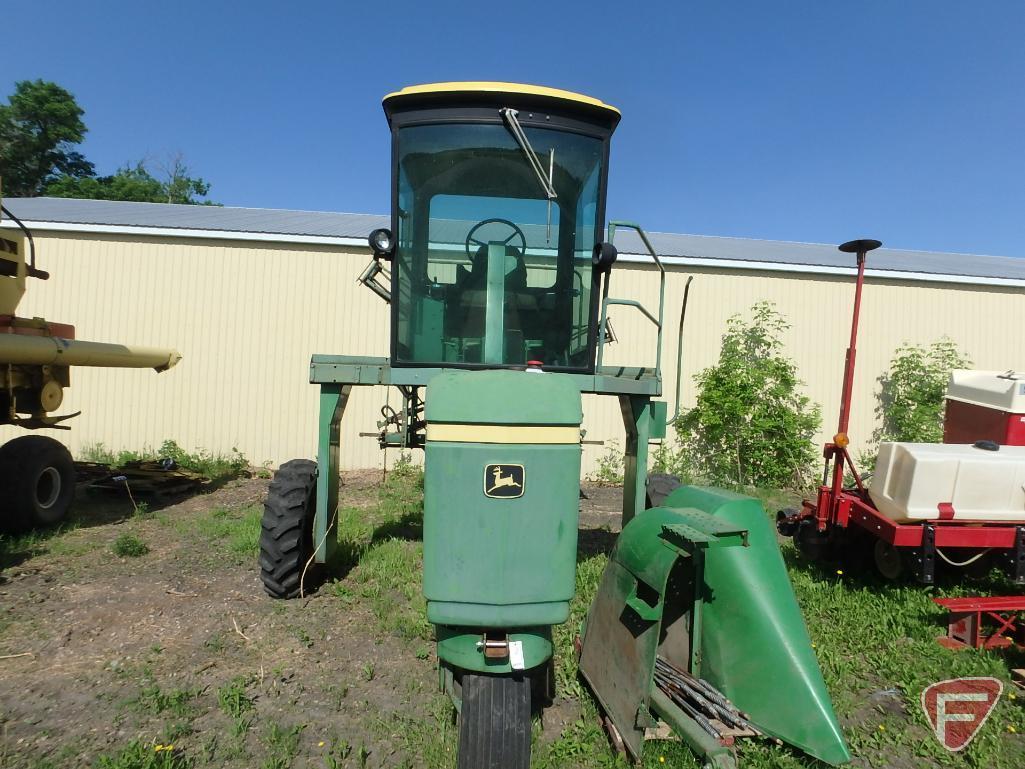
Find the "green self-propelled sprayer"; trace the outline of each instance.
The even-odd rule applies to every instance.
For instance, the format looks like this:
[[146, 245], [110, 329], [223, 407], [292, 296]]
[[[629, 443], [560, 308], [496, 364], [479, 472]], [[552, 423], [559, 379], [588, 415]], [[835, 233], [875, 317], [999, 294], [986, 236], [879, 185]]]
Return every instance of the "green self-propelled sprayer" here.
[[[678, 487], [652, 508], [647, 499], [648, 443], [665, 437], [668, 409], [661, 396], [661, 350], [666, 270], [639, 226], [613, 221], [603, 233], [610, 140], [621, 114], [599, 100], [555, 89], [502, 83], [447, 83], [406, 88], [383, 100], [392, 136], [391, 227], [370, 234], [374, 256], [359, 280], [391, 304], [390, 357], [312, 356], [311, 379], [320, 391], [318, 459], [286, 462], [273, 479], [265, 508], [260, 563], [264, 587], [275, 598], [297, 596], [308, 564], [326, 562], [336, 548], [339, 424], [353, 386], [390, 385], [400, 390], [405, 406], [387, 413], [380, 445], [425, 450], [423, 587], [429, 621], [435, 626], [440, 682], [459, 710], [459, 767], [521, 768], [529, 765], [532, 714], [554, 695], [552, 627], [567, 621], [575, 587], [583, 393], [618, 397], [627, 434], [622, 530], [579, 640], [580, 670], [605, 713], [609, 731], [628, 754], [639, 758], [645, 739], [674, 731], [713, 765], [728, 766], [735, 760], [730, 748], [737, 736], [767, 735], [790, 743], [825, 761], [841, 764], [848, 756], [768, 519], [756, 501], [712, 488]], [[641, 313], [658, 332], [654, 366], [604, 365], [608, 308], [614, 304]], [[660, 280], [658, 309], [610, 295], [617, 230], [632, 235], [631, 247], [649, 252]]]

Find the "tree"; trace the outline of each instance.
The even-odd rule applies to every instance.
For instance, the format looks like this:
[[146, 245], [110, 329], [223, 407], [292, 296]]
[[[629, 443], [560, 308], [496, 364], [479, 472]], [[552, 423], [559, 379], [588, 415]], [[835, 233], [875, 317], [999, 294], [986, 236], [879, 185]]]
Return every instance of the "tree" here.
[[140, 161], [134, 166], [123, 166], [113, 175], [101, 177], [78, 177], [62, 176], [46, 186], [45, 195], [56, 197], [165, 203], [216, 205], [196, 198], [208, 194], [210, 185], [202, 179], [189, 176], [189, 170], [181, 156], [177, 154], [167, 165], [162, 167], [166, 180], [157, 179], [148, 169], [144, 161]]
[[83, 178], [93, 174], [94, 168], [74, 146], [82, 142], [87, 129], [82, 120], [83, 112], [70, 92], [51, 81], [18, 81], [7, 105], [0, 104], [0, 175], [3, 179], [4, 193], [13, 196], [37, 196], [52, 181], [59, 177]]
[[165, 183], [166, 203], [173, 203], [218, 205], [208, 201], [199, 201], [196, 197], [205, 197], [208, 193], [211, 185], [201, 178], [189, 176], [190, 170], [184, 161], [183, 157], [180, 153], [173, 156], [168, 163], [161, 167], [167, 179]]
[[112, 175], [100, 177], [95, 176], [83, 177], [63, 176], [48, 184], [45, 189], [45, 195], [53, 197], [97, 199], [104, 200], [155, 202], [164, 202], [165, 195], [162, 183], [150, 175], [140, 162], [135, 167], [125, 166]]
[[819, 407], [798, 391], [800, 386], [795, 363], [784, 355], [780, 336], [790, 326], [771, 303], [763, 301], [751, 307], [751, 321], [736, 315], [728, 320], [718, 362], [694, 376], [698, 387], [697, 404], [679, 419], [676, 427], [681, 443], [681, 465], [699, 478], [721, 485], [751, 485], [770, 488], [801, 487], [807, 485], [808, 472], [817, 455], [811, 441], [821, 422]]
[[970, 367], [971, 362], [949, 338], [944, 337], [928, 346], [904, 344], [896, 350], [888, 371], [879, 378], [880, 387], [876, 412], [881, 425], [872, 436], [876, 442], [891, 441], [938, 443], [942, 441], [943, 429], [943, 410], [946, 387], [952, 370]]

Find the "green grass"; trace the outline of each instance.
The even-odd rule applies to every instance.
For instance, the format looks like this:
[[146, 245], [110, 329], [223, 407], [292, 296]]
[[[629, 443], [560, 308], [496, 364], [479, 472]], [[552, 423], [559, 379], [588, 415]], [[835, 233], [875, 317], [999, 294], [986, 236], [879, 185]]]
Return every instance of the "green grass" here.
[[[886, 584], [864, 577], [857, 578], [802, 562], [790, 546], [785, 551], [792, 581], [839, 717], [848, 721], [846, 735], [853, 751], [877, 767], [899, 752], [920, 765], [951, 766], [1021, 767], [1025, 762], [1025, 745], [1019, 735], [1025, 728], [1025, 714], [1010, 682], [1009, 667], [1021, 665], [1021, 657], [1015, 653], [944, 649], [935, 640], [944, 630], [945, 613], [931, 601], [932, 597], [1017, 592], [1014, 587], [995, 577], [982, 583], [952, 583], [932, 588], [911, 584]], [[960, 754], [951, 754], [943, 749], [928, 730], [919, 703], [921, 691], [935, 681], [964, 676], [994, 676], [1004, 681], [1007, 692], [974, 742]], [[898, 708], [884, 708], [872, 696], [895, 688]]]
[[134, 709], [154, 715], [164, 715], [181, 719], [189, 719], [198, 715], [200, 711], [195, 701], [201, 693], [199, 689], [191, 688], [179, 688], [167, 690], [161, 689], [148, 672], [143, 673], [143, 682], [139, 696], [133, 701]]
[[78, 552], [85, 552], [95, 547], [87, 542], [79, 547], [61, 542], [61, 536], [78, 528], [80, 523], [72, 510], [71, 516], [59, 526], [48, 529], [36, 530], [21, 534], [0, 533], [0, 570], [41, 554], [49, 552], [74, 554]]
[[[1025, 697], [1018, 698], [1009, 684], [1010, 667], [1025, 667], [1025, 656], [1012, 652], [948, 651], [935, 642], [944, 629], [944, 613], [930, 601], [933, 596], [1020, 592], [1000, 578], [928, 588], [913, 584], [890, 585], [807, 563], [786, 543], [784, 557], [844, 733], [860, 767], [962, 767], [1008, 769], [1025, 766]], [[427, 622], [422, 594], [422, 473], [406, 463], [390, 474], [370, 507], [339, 510], [339, 552], [331, 567], [337, 578], [322, 591], [342, 604], [368, 609], [376, 624], [369, 632], [402, 639], [410, 665], [431, 656], [432, 630]], [[305, 725], [258, 719], [253, 676], [237, 676], [216, 689], [216, 707], [230, 721], [204, 743], [189, 731], [207, 699], [194, 689], [162, 690], [147, 673], [133, 709], [149, 718], [162, 718], [161, 744], [175, 744], [175, 751], [154, 751], [154, 745], [137, 741], [97, 758], [94, 766], [109, 769], [180, 769], [238, 759], [263, 769], [282, 769], [298, 762]], [[536, 723], [533, 768], [571, 767], [613, 769], [627, 766], [611, 749], [599, 724], [597, 707], [578, 677], [573, 642], [607, 564], [607, 553], [585, 548], [579, 555], [570, 619], [554, 629], [557, 690], [579, 714], [560, 734], [544, 733]], [[370, 756], [364, 742], [333, 740], [309, 759], [312, 766], [332, 767], [374, 765], [453, 767], [458, 736], [447, 697], [427, 690], [414, 695], [419, 714], [397, 713], [366, 717], [375, 734], [374, 751], [388, 745], [394, 753]], [[978, 738], [961, 754], [950, 754], [941, 748], [927, 727], [918, 702], [921, 690], [934, 681], [966, 675], [993, 675], [1008, 683], [1003, 698]], [[258, 547], [261, 507], [239, 509], [216, 509], [173, 526], [211, 546], [212, 556], [254, 563]], [[763, 742], [747, 741], [740, 748], [743, 769], [811, 769], [822, 766], [795, 751]], [[682, 743], [647, 743], [641, 765], [652, 769], [669, 766], [698, 769], [699, 763]], [[297, 614], [283, 627], [301, 646], [318, 645]], [[791, 501], [785, 493], [757, 492], [769, 518]], [[47, 548], [46, 540], [29, 535], [9, 541], [10, 553]], [[368, 662], [355, 675], [372, 686], [383, 685], [381, 672]], [[227, 641], [218, 633], [204, 644], [213, 655], [223, 653]], [[339, 687], [331, 700], [338, 711], [345, 707], [348, 687]]]
[[212, 480], [216, 480], [240, 476], [248, 470], [250, 465], [246, 457], [234, 448], [230, 454], [216, 453], [201, 449], [189, 452], [172, 440], [164, 440], [158, 450], [147, 447], [140, 450], [111, 450], [101, 443], [86, 445], [80, 455], [80, 459], [105, 464], [113, 468], [120, 467], [129, 462], [153, 460], [168, 458], [174, 460], [179, 467], [199, 474]]
[[149, 546], [133, 533], [124, 532], [117, 538], [112, 546], [112, 550], [114, 554], [120, 557], [128, 557], [132, 558], [144, 556], [150, 552]]
[[254, 707], [254, 701], [247, 693], [247, 688], [253, 680], [248, 676], [237, 676], [217, 691], [218, 705], [221, 711], [230, 718], [237, 721], [244, 718]]
[[422, 497], [423, 477], [420, 469], [399, 461], [378, 490], [377, 504], [369, 509], [344, 508], [339, 511], [339, 553], [331, 569], [346, 572], [346, 579], [335, 581], [329, 588], [334, 594], [345, 602], [356, 601], [369, 608], [377, 620], [380, 630], [407, 639], [430, 640], [432, 629], [427, 621], [422, 593]]
[[168, 746], [163, 744], [148, 744], [135, 740], [119, 751], [98, 756], [93, 766], [97, 769], [191, 769], [193, 761], [172, 745]]
[[[865, 578], [858, 579], [804, 562], [788, 543], [783, 548], [791, 579], [850, 747], [863, 766], [888, 767], [899, 757], [901, 767], [980, 767], [1008, 769], [1025, 765], [1025, 712], [1009, 684], [1009, 667], [1024, 664], [1019, 658], [1001, 653], [946, 650], [935, 642], [943, 629], [943, 612], [931, 602], [931, 596], [1015, 591], [1002, 581], [931, 588], [911, 584], [887, 585]], [[415, 533], [422, 522], [421, 477], [412, 472], [389, 479], [372, 510], [340, 510], [339, 527], [342, 553], [352, 571], [330, 587], [339, 599], [369, 607], [377, 619], [380, 629], [411, 640], [411, 650], [430, 637], [421, 594], [422, 543]], [[568, 622], [554, 629], [557, 688], [561, 696], [577, 700], [582, 716], [553, 739], [535, 739], [533, 767], [626, 767], [612, 751], [599, 724], [597, 708], [578, 678], [573, 640], [591, 602], [607, 562], [607, 554], [582, 552], [578, 560], [577, 589]], [[938, 680], [968, 675], [993, 675], [1008, 683], [1007, 692], [980, 736], [961, 755], [944, 751], [928, 729], [918, 703], [922, 688]], [[409, 756], [418, 756], [422, 766], [452, 766], [456, 739], [445, 698], [439, 695], [433, 700], [438, 709], [425, 720], [394, 717], [390, 733], [401, 735]], [[754, 769], [821, 766], [798, 752], [766, 742], [745, 741], [740, 748], [742, 766]], [[683, 744], [653, 742], [645, 746], [642, 767], [698, 767], [698, 762]], [[782, 492], [755, 490], [771, 521], [778, 508], [792, 504], [792, 496]]]
[[273, 721], [267, 728], [262, 738], [267, 755], [261, 765], [261, 769], [288, 769], [298, 751], [299, 741], [305, 725], [297, 725], [289, 727], [285, 727]]
[[185, 519], [175, 522], [174, 526], [180, 533], [200, 539], [219, 557], [223, 556], [228, 557], [237, 563], [250, 563], [255, 561], [259, 551], [259, 541], [261, 529], [262, 507], [258, 505], [251, 505], [244, 508], [215, 508], [197, 518]]

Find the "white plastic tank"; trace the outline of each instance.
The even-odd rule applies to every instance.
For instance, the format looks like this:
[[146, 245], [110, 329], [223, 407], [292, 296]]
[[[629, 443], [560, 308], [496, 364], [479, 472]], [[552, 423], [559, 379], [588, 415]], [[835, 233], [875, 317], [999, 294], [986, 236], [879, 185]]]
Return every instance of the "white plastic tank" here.
[[1025, 413], [1025, 373], [1013, 371], [955, 370], [951, 374], [947, 389], [946, 398], [1011, 413]]
[[1025, 446], [1002, 446], [996, 451], [959, 444], [882, 443], [868, 492], [880, 513], [896, 522], [950, 518], [940, 513], [940, 504], [953, 507], [953, 521], [1025, 522]]

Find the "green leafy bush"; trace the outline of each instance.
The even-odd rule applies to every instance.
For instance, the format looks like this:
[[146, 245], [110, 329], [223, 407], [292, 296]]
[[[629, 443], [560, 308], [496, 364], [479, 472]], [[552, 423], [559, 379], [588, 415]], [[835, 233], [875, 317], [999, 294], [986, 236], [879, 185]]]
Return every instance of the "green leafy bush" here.
[[588, 480], [601, 485], [614, 486], [624, 484], [625, 456], [617, 441], [613, 439], [607, 442], [603, 455], [598, 458], [595, 470], [588, 476]]
[[888, 372], [879, 378], [880, 387], [876, 411], [880, 425], [873, 435], [874, 442], [893, 441], [936, 443], [942, 442], [944, 397], [951, 370], [970, 367], [971, 362], [949, 338], [944, 337], [927, 346], [904, 344], [896, 350]]
[[694, 376], [698, 389], [697, 404], [677, 420], [676, 427], [681, 447], [679, 453], [667, 459], [664, 453], [659, 457], [669, 471], [720, 485], [798, 488], [809, 485], [811, 467], [818, 455], [811, 441], [821, 422], [819, 406], [799, 391], [801, 385], [794, 362], [784, 355], [781, 336], [790, 326], [770, 301], [761, 301], [751, 308], [749, 321], [736, 314], [728, 320], [718, 363]]
[[225, 477], [234, 477], [242, 474], [250, 467], [247, 458], [234, 447], [230, 455], [216, 454], [201, 449], [194, 452], [188, 452], [181, 447], [173, 440], [165, 440], [159, 450], [158, 457], [172, 459], [177, 465], [185, 469], [202, 474], [206, 477], [214, 480]]

